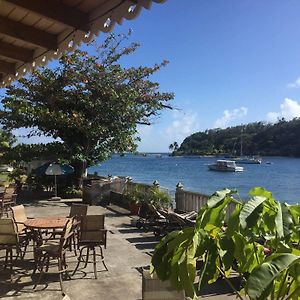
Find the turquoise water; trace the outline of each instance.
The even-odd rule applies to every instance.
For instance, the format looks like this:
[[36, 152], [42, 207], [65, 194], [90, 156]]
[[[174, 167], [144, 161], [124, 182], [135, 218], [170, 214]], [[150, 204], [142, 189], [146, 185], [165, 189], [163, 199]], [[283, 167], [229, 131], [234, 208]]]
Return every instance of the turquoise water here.
[[294, 203], [300, 203], [300, 158], [270, 157], [264, 157], [262, 165], [243, 165], [245, 172], [219, 172], [209, 171], [207, 165], [214, 162], [217, 158], [205, 157], [170, 157], [165, 154], [160, 155], [150, 155], [144, 156], [127, 155], [123, 157], [116, 155], [104, 162], [100, 165], [89, 168], [89, 173], [99, 172], [97, 174], [106, 176], [110, 174], [114, 175], [131, 176], [134, 181], [144, 183], [153, 183], [154, 180], [158, 180], [161, 186], [167, 188], [171, 191], [174, 191], [177, 183], [181, 182], [186, 190], [210, 194], [219, 189], [226, 188], [237, 188], [241, 198], [246, 199], [249, 189], [255, 186], [261, 186], [271, 191], [276, 199], [283, 202]]

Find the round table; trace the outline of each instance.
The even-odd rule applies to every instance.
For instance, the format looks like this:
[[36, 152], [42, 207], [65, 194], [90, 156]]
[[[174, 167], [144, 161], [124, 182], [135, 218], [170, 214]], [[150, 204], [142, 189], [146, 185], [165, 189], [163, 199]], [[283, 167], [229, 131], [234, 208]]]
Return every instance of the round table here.
[[43, 230], [52, 229], [59, 229], [64, 228], [67, 223], [69, 219], [70, 218], [62, 217], [47, 217], [43, 218], [27, 219], [24, 223], [24, 225], [29, 229]]

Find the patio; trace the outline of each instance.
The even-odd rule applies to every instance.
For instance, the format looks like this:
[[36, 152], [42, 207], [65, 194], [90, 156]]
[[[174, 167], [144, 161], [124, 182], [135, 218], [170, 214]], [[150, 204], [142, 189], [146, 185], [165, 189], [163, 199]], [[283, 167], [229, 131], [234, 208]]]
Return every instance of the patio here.
[[[88, 209], [88, 214], [106, 214], [105, 224], [108, 231], [107, 244], [107, 249], [104, 249], [104, 256], [108, 271], [105, 270], [101, 263], [97, 263], [98, 277], [97, 281], [94, 277], [93, 264], [88, 264], [87, 268], [78, 270], [71, 280], [64, 280], [64, 286], [66, 293], [70, 299], [142, 299], [142, 280], [141, 271], [142, 267], [149, 265], [151, 257], [151, 252], [158, 240], [151, 232], [147, 233], [132, 226], [134, 217], [128, 215], [127, 210], [112, 205], [106, 208], [99, 206], [90, 206]], [[25, 257], [25, 261], [18, 260], [14, 269], [14, 283], [10, 283], [8, 271], [4, 272], [2, 271], [0, 275], [0, 298], [7, 299], [49, 299], [53, 300], [62, 298], [57, 274], [48, 274], [44, 275], [41, 282], [34, 291], [33, 287], [40, 273], [31, 276], [34, 266], [32, 258], [32, 247], [30, 247]], [[26, 205], [26, 212], [28, 217], [55, 216], [67, 216], [71, 207], [62, 202], [40, 201], [38, 202]], [[228, 294], [228, 290], [221, 282], [217, 286], [211, 287], [203, 292], [203, 297], [211, 299], [235, 299], [235, 297]], [[74, 252], [68, 252], [67, 257], [67, 261], [70, 271], [73, 271], [77, 262]], [[57, 268], [56, 263], [53, 267], [54, 272]], [[3, 264], [3, 258], [0, 263]]]

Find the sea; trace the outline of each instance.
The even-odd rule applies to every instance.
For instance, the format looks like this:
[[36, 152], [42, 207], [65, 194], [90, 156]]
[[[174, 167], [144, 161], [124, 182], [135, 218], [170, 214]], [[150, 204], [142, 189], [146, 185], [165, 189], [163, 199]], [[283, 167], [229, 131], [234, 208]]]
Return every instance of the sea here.
[[105, 176], [109, 175], [116, 176], [130, 176], [135, 182], [151, 184], [156, 180], [159, 182], [160, 186], [167, 189], [171, 195], [175, 193], [176, 186], [179, 182], [183, 185], [185, 190], [202, 193], [209, 195], [220, 189], [226, 188], [238, 190], [239, 197], [243, 200], [249, 199], [249, 190], [254, 187], [263, 187], [271, 192], [276, 200], [293, 204], [300, 203], [300, 158], [278, 157], [263, 157], [262, 164], [243, 164], [244, 172], [217, 172], [208, 170], [208, 165], [216, 161], [216, 157], [170, 156], [166, 153], [149, 153], [144, 156], [131, 154], [125, 154], [125, 156], [113, 155], [110, 159], [88, 169], [88, 172], [92, 174], [96, 172], [100, 175]]

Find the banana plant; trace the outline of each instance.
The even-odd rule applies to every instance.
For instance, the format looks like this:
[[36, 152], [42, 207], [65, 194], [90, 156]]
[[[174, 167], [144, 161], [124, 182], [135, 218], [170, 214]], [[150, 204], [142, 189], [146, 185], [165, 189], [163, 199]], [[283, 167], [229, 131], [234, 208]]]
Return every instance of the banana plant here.
[[[277, 201], [273, 198], [272, 193], [259, 186], [250, 190], [250, 199], [245, 202], [238, 199], [236, 191], [225, 189], [214, 193], [209, 199], [207, 203], [198, 213], [195, 226], [172, 232], [163, 238], [155, 249], [151, 263], [151, 271], [156, 273], [161, 280], [170, 280], [172, 286], [179, 290], [185, 290], [186, 294], [193, 299], [197, 299], [198, 291], [208, 284], [212, 283], [221, 277], [225, 279], [235, 292], [239, 299], [246, 297], [254, 300], [265, 299], [300, 299], [300, 227], [299, 223], [300, 217], [300, 210], [298, 205], [291, 206]], [[239, 273], [244, 287], [239, 291], [234, 288], [228, 278], [233, 271]], [[236, 206], [231, 214], [229, 211], [229, 206]]]

